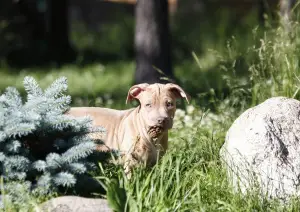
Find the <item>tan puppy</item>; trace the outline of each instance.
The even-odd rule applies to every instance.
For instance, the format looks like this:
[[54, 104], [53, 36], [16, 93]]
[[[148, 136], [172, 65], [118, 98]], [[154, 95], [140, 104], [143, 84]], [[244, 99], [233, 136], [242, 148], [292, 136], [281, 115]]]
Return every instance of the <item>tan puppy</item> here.
[[152, 84], [150, 85], [145, 83], [132, 86], [128, 93], [126, 103], [134, 99], [139, 100], [140, 104], [138, 107], [126, 110], [115, 110], [106, 108], [88, 107], [74, 107], [69, 110], [68, 114], [75, 116], [83, 116], [88, 115], [92, 117], [94, 126], [103, 126], [106, 130], [106, 134], [102, 135], [92, 135], [95, 137], [104, 141], [107, 146], [112, 149], [118, 150], [124, 155], [125, 159], [126, 169], [128, 170], [137, 162], [143, 162], [150, 166], [155, 164], [159, 156], [162, 156], [168, 148], [168, 130], [172, 128], [174, 115], [176, 108], [176, 98], [185, 98], [189, 103], [189, 98], [182, 88], [175, 84], [170, 83], [166, 84]]

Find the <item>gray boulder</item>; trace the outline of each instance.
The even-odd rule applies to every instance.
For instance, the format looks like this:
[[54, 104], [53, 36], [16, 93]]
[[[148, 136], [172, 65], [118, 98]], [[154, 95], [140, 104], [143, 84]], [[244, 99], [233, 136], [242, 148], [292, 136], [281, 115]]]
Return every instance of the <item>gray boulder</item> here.
[[234, 121], [227, 133], [225, 142], [220, 151], [220, 155], [227, 169], [229, 177], [235, 189], [240, 188], [243, 193], [250, 189], [257, 188], [261, 194], [270, 197], [285, 199], [292, 195], [299, 196], [300, 192], [299, 188], [300, 182], [300, 103], [298, 100], [281, 97], [273, 97], [254, 107], [247, 110]]
[[44, 212], [112, 212], [108, 205], [107, 200], [103, 199], [98, 199], [86, 198], [75, 196], [61, 196], [63, 197], [54, 198], [44, 203], [40, 206], [41, 211]]

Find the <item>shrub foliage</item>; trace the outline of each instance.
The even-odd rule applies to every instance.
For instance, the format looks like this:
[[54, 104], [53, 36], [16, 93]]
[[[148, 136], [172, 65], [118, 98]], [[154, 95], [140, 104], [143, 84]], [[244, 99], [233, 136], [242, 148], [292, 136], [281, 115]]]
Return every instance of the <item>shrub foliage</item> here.
[[92, 127], [92, 121], [89, 117], [75, 118], [64, 114], [69, 108], [71, 97], [64, 94], [67, 90], [67, 80], [64, 76], [56, 80], [46, 89], [43, 91], [33, 77], [25, 77], [24, 82], [24, 87], [27, 94], [27, 99], [23, 101], [17, 89], [10, 87], [6, 89], [5, 93], [0, 96], [0, 172], [4, 182], [4, 187], [8, 186], [12, 182], [25, 182], [30, 184], [30, 190], [45, 194], [51, 192], [74, 187], [80, 180], [81, 177], [86, 177], [91, 170], [96, 167], [94, 161], [95, 158], [96, 142], [88, 137], [88, 133], [93, 132], [104, 132], [104, 128], [96, 128]]

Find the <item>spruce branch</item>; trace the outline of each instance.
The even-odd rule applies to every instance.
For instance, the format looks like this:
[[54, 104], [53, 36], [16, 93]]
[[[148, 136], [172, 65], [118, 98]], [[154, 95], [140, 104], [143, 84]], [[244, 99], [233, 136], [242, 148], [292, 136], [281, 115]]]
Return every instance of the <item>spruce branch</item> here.
[[35, 98], [40, 97], [43, 95], [43, 92], [34, 78], [29, 76], [26, 76], [23, 81], [24, 87], [27, 93], [27, 101], [31, 100]]
[[[105, 133], [104, 128], [96, 128], [92, 126], [92, 121], [91, 117], [85, 117], [77, 118], [66, 115], [65, 113], [69, 108], [71, 101], [71, 96], [64, 94], [67, 90], [67, 80], [64, 76], [56, 80], [44, 91], [40, 87], [35, 79], [31, 77], [25, 77], [23, 83], [28, 98], [24, 102], [16, 88], [8, 87], [0, 97], [0, 173], [6, 183], [15, 182], [24, 182], [29, 183], [28, 192], [36, 192], [40, 194], [48, 194], [54, 191], [64, 191], [60, 189], [73, 188], [76, 183], [88, 175], [89, 171], [94, 170], [97, 163], [95, 155], [100, 157], [100, 161], [107, 159], [107, 156], [96, 154], [96, 142], [87, 135], [93, 133]], [[12, 193], [10, 199], [21, 198]]]

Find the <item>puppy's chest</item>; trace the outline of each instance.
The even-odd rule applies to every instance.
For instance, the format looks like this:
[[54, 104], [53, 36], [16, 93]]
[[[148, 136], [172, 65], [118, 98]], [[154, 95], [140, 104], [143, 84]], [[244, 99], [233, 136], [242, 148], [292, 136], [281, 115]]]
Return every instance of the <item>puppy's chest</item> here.
[[144, 162], [148, 165], [153, 165], [156, 163], [158, 155], [159, 155], [160, 148], [158, 148], [159, 146], [154, 142], [145, 141], [139, 136], [137, 136], [130, 153], [133, 159], [140, 162]]

